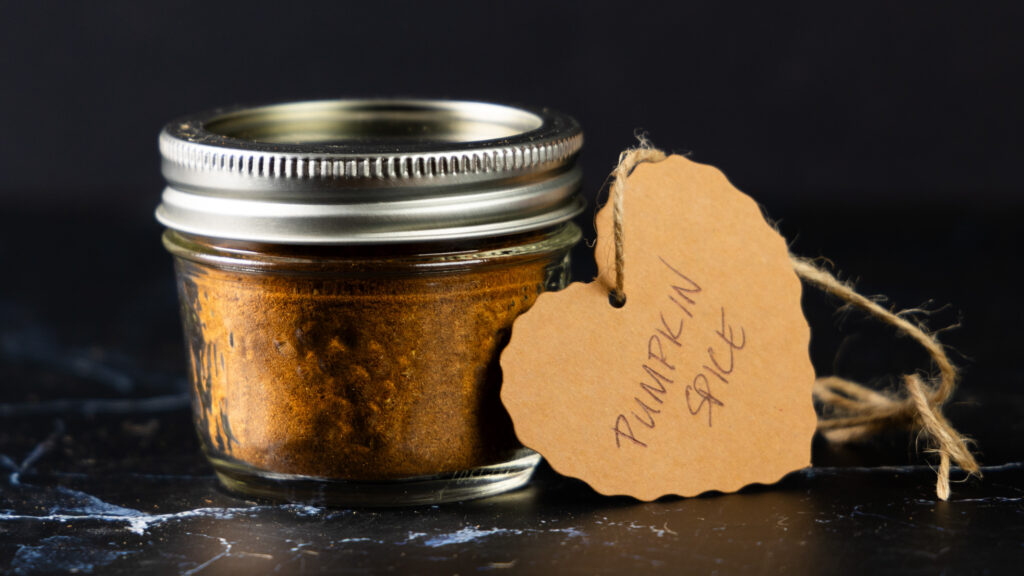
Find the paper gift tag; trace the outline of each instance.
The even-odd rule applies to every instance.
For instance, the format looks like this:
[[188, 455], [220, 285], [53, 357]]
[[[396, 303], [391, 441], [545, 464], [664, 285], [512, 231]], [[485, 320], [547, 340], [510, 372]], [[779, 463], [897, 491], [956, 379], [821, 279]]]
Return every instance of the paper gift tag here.
[[774, 483], [787, 473], [810, 465], [810, 446], [816, 423], [811, 394], [814, 375], [808, 352], [810, 333], [801, 308], [801, 284], [793, 270], [785, 241], [764, 219], [755, 202], [732, 186], [719, 170], [675, 155], [661, 162], [639, 164], [627, 180], [624, 199], [625, 306], [614, 308], [608, 298], [614, 282], [614, 250], [610, 204], [597, 215], [599, 280], [588, 284], [576, 283], [561, 292], [541, 294], [534, 306], [514, 323], [511, 339], [501, 358], [504, 381], [501, 395], [523, 444], [541, 453], [558, 472], [584, 480], [600, 493], [650, 500], [669, 494], [688, 496], [711, 490], [733, 491], [751, 483]]

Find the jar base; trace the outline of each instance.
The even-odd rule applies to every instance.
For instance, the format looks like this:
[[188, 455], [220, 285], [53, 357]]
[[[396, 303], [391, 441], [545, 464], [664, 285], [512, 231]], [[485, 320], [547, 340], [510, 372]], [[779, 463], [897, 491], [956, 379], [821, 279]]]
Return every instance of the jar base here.
[[352, 507], [396, 507], [439, 504], [488, 497], [520, 488], [528, 482], [540, 460], [540, 454], [524, 448], [513, 459], [506, 462], [443, 474], [382, 481], [357, 481], [278, 473], [261, 470], [237, 461], [230, 461], [214, 457], [209, 458], [221, 483], [227, 490], [241, 495], [323, 506]]

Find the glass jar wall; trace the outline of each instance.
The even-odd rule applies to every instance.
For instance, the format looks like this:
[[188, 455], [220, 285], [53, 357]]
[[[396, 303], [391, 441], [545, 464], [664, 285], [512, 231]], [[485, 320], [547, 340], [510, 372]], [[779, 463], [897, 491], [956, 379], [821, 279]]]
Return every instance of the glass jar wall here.
[[541, 291], [561, 289], [569, 280], [568, 252], [581, 235], [571, 222], [549, 232], [452, 245], [340, 248], [302, 248], [215, 241], [167, 231], [164, 242], [175, 258], [188, 354], [195, 424], [204, 450], [227, 488], [247, 494], [337, 504], [415, 504], [479, 497], [526, 483], [539, 457], [519, 444], [498, 396], [501, 376], [497, 360], [515, 317], [530, 307]]

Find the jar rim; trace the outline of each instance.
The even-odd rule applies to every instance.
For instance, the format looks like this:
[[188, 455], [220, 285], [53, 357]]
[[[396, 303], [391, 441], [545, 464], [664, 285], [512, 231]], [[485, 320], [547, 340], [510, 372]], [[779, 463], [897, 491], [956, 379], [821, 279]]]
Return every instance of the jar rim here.
[[417, 244], [409, 245], [407, 250], [394, 251], [393, 246], [367, 248], [361, 246], [321, 247], [282, 247], [274, 245], [236, 245], [220, 243], [215, 239], [196, 237], [170, 230], [165, 231], [162, 238], [164, 247], [178, 259], [241, 273], [275, 273], [337, 276], [340, 269], [347, 275], [377, 275], [442, 274], [460, 270], [507, 265], [511, 262], [522, 262], [537, 259], [551, 259], [553, 254], [564, 254], [579, 242], [583, 234], [575, 223], [567, 222], [550, 230], [496, 239], [451, 245]]
[[576, 163], [583, 133], [575, 119], [550, 109], [450, 100], [366, 99], [362, 100], [326, 100], [218, 109], [178, 119], [164, 127], [159, 140], [167, 187], [156, 217], [171, 229], [208, 236], [270, 242], [327, 244], [398, 242], [511, 234], [549, 226], [570, 219], [583, 209], [578, 190], [580, 175]]
[[192, 140], [205, 137], [221, 145], [260, 149], [262, 144], [275, 145], [272, 151], [280, 151], [279, 144], [294, 152], [353, 153], [359, 154], [392, 152], [395, 144], [418, 150], [441, 150], [453, 148], [453, 144], [477, 146], [487, 140], [505, 140], [543, 129], [548, 130], [566, 119], [550, 111], [536, 111], [499, 104], [434, 100], [367, 99], [363, 100], [321, 100], [215, 110], [190, 117], [168, 125], [168, 131], [173, 135]]

